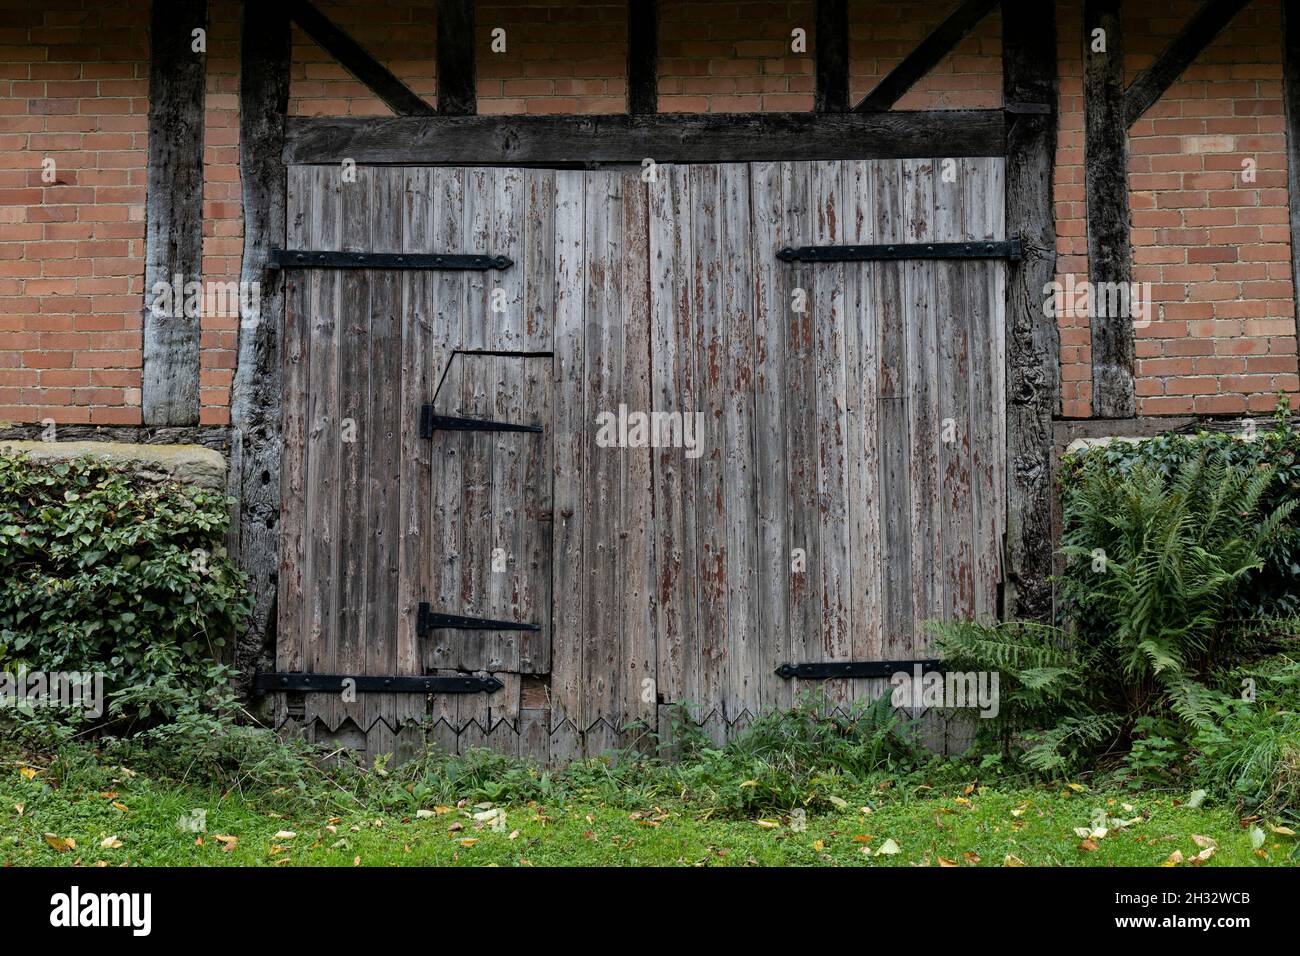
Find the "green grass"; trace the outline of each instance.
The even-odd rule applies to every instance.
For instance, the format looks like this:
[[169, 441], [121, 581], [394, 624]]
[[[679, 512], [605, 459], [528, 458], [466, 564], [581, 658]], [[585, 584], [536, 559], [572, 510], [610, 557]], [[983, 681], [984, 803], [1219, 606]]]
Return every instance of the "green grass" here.
[[[1206, 866], [1295, 865], [1296, 839], [1269, 831], [1260, 851], [1253, 850], [1247, 829], [1230, 808], [1178, 806], [1182, 793], [1121, 794], [1063, 787], [1037, 790], [957, 789], [945, 794], [881, 789], [872, 813], [853, 805], [805, 818], [806, 830], [790, 816], [721, 820], [671, 800], [634, 809], [576, 798], [566, 803], [504, 805], [504, 828], [473, 819], [484, 807], [427, 807], [434, 815], [359, 812], [333, 818], [263, 795], [216, 792], [160, 782], [119, 771], [109, 790], [89, 789], [72, 780], [52, 785], [44, 771], [27, 780], [18, 761], [0, 764], [0, 865], [313, 865], [336, 866], [447, 865], [627, 865], [652, 866], [745, 865], [854, 866], [959, 865], [1004, 866], [1009, 855], [1025, 865], [1157, 866], [1177, 850], [1187, 859], [1201, 851], [1192, 835], [1211, 838], [1217, 846]], [[1090, 826], [1099, 808], [1112, 817], [1141, 820], [1110, 832], [1087, 850], [1074, 828]], [[177, 823], [196, 809], [206, 810], [206, 833], [184, 832]], [[877, 853], [891, 839], [899, 849], [895, 855]], [[77, 844], [59, 850], [45, 835]], [[238, 838], [228, 850], [217, 835]], [[101, 847], [108, 837], [120, 841], [121, 847]]]

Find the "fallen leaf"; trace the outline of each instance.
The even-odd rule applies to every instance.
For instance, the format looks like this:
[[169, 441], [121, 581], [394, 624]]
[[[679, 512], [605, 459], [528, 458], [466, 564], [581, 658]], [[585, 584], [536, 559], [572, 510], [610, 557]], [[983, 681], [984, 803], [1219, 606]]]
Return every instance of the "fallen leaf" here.
[[1098, 844], [1090, 837], [1085, 839], [1080, 843], [1079, 848], [1085, 851], [1094, 852], [1098, 850], [1099, 848]]
[[1075, 783], [1067, 783], [1066, 786], [1071, 790], [1075, 792], [1084, 792], [1087, 788], [1081, 784]]
[[109, 836], [100, 841], [100, 847], [104, 849], [114, 849], [121, 848], [123, 845], [122, 841], [116, 836]]
[[1016, 856], [1012, 854], [1007, 854], [1004, 858], [1003, 865], [1007, 867], [1022, 867], [1026, 865]]
[[76, 839], [60, 837], [51, 833], [44, 833], [44, 840], [54, 849], [59, 852], [65, 852], [76, 847]]
[[1207, 836], [1193, 834], [1189, 837], [1199, 847], [1203, 849], [1217, 847], [1217, 841]]
[[119, 801], [113, 801], [111, 805], [116, 809], [124, 813], [130, 812], [128, 806], [123, 803]]
[[1252, 850], [1259, 850], [1262, 846], [1266, 839], [1265, 832], [1257, 825], [1252, 825], [1248, 831]]
[[829, 796], [828, 799], [833, 805], [839, 809], [845, 809], [848, 805], [848, 801], [836, 796]]
[[1296, 836], [1296, 832], [1294, 829], [1284, 826], [1279, 826], [1269, 823], [1269, 828], [1273, 833], [1285, 836], [1292, 837]]
[[963, 858], [968, 862], [972, 864], [977, 864], [981, 861], [981, 857], [976, 853], [972, 851], [965, 851], [963, 854]]
[[891, 838], [887, 838], [885, 842], [876, 850], [876, 855], [894, 855], [901, 852], [900, 846]]
[[1186, 807], [1195, 809], [1201, 807], [1207, 795], [1207, 791], [1203, 789], [1197, 789], [1191, 793], [1185, 803]]
[[465, 838], [458, 841], [461, 846], [468, 847], [472, 847], [478, 842], [478, 838]]
[[21, 777], [26, 780], [31, 780], [35, 778], [39, 772], [36, 768], [23, 766], [19, 772]]
[[937, 859], [938, 866], [942, 868], [950, 868], [957, 867], [960, 865], [954, 860], [940, 856]]
[[762, 819], [753, 821], [756, 825], [765, 829], [774, 829], [779, 827], [779, 823], [773, 821]]
[[424, 819], [436, 816], [435, 810], [421, 809], [416, 812], [416, 819]]
[[238, 845], [238, 837], [227, 835], [214, 835], [213, 839], [219, 842], [222, 846], [222, 852], [230, 852]]
[[1161, 865], [1166, 867], [1170, 867], [1178, 865], [1184, 862], [1183, 854], [1179, 850], [1175, 850], [1170, 855]]

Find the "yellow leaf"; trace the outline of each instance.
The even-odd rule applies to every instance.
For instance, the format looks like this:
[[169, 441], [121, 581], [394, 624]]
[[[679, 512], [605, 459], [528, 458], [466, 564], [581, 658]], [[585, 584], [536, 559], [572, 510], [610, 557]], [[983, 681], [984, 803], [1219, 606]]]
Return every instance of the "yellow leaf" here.
[[958, 804], [964, 806], [971, 806], [971, 801], [964, 797], [957, 797], [953, 800]]
[[358, 855], [354, 857], [353, 864], [354, 868], [355, 867], [359, 866], [362, 858]]
[[1291, 828], [1283, 826], [1279, 826], [1269, 823], [1269, 828], [1273, 833], [1285, 836], [1292, 837], [1296, 836], [1296, 831]]
[[962, 854], [965, 860], [972, 864], [976, 864], [981, 861], [981, 857], [976, 853], [972, 851], [967, 851]]
[[769, 820], [761, 819], [753, 821], [759, 827], [766, 829], [774, 829], [779, 827], [779, 823]]
[[894, 855], [900, 853], [901, 849], [897, 843], [891, 838], [887, 838], [885, 842], [876, 850], [876, 855]]
[[1178, 865], [1184, 862], [1183, 854], [1179, 850], [1175, 850], [1170, 855], [1161, 865], [1166, 867], [1170, 867]]
[[277, 840], [292, 840], [296, 838], [297, 834], [293, 831], [281, 830], [274, 835], [272, 839]]
[[114, 801], [111, 805], [115, 808], [124, 813], [130, 812], [128, 806], [123, 803], [119, 801]]
[[71, 838], [60, 837], [54, 834], [48, 833], [44, 833], [44, 840], [54, 849], [59, 852], [65, 852], [76, 847], [76, 841]]
[[478, 838], [465, 838], [458, 841], [462, 846], [467, 847], [471, 847], [478, 842]]
[[1022, 867], [1026, 865], [1016, 856], [1012, 854], [1008, 854], [1004, 857], [1004, 861], [1003, 865], [1006, 867]]
[[869, 843], [873, 839], [873, 835], [861, 834], [857, 834], [852, 837], [853, 842], [858, 843]]
[[941, 856], [937, 857], [938, 866], [942, 868], [954, 868], [960, 865], [954, 860]]
[[35, 778], [39, 772], [37, 769], [30, 767], [22, 767], [19, 772], [22, 778], [29, 781]]
[[1076, 783], [1067, 783], [1066, 786], [1071, 790], [1075, 792], [1083, 792], [1087, 788], [1080, 784]]
[[824, 840], [818, 839], [813, 842], [812, 846], [815, 851], [820, 853], [825, 850], [825, 845]]
[[115, 836], [109, 836], [100, 841], [100, 847], [104, 849], [114, 849], [121, 848], [123, 844], [121, 840]]
[[238, 842], [238, 837], [227, 835], [214, 835], [213, 839], [219, 842], [222, 846], [222, 852], [229, 852], [237, 846]]

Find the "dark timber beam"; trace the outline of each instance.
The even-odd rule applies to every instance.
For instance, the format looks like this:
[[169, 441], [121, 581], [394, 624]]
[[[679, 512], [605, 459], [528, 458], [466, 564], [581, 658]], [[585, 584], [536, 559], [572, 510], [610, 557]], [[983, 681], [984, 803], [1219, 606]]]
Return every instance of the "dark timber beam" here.
[[[431, 115], [435, 110], [382, 65], [348, 34], [333, 23], [307, 0], [286, 0], [292, 19], [311, 39], [332, 56], [347, 70], [398, 115]], [[253, 2], [254, 14], [261, 12], [261, 5]]]
[[1032, 0], [1003, 0], [1003, 77], [1005, 102], [1050, 104], [1050, 111], [1012, 114], [1007, 131], [1006, 174], [1006, 235], [1021, 237], [1022, 259], [1007, 264], [1006, 292], [1007, 410], [1007, 481], [1008, 509], [1004, 562], [1003, 616], [1050, 622], [1054, 610], [1050, 578], [1053, 568], [1052, 489], [1053, 417], [1059, 406], [1059, 337], [1055, 318], [1044, 314], [1044, 292], [1056, 270], [1056, 234], [1053, 213], [1052, 178], [1057, 136], [1057, 76], [1055, 4]]
[[964, 0], [922, 43], [885, 77], [854, 109], [858, 112], [888, 111], [925, 75], [929, 72], [964, 39], [985, 16], [998, 4], [999, 0]]
[[[185, 315], [185, 284], [201, 280], [205, 54], [193, 50], [193, 30], [207, 28], [207, 0], [153, 0], [150, 18], [150, 60], [143, 342], [142, 413], [144, 425], [196, 425], [199, 419], [200, 315]], [[158, 299], [163, 285], [172, 291], [165, 299]]]
[[1136, 77], [1125, 93], [1126, 124], [1131, 127], [1163, 94], [1182, 74], [1195, 59], [1222, 31], [1249, 0], [1209, 0], [1193, 15], [1180, 33], [1164, 49], [1153, 64]]
[[230, 550], [248, 576], [253, 604], [252, 640], [237, 642], [235, 662], [240, 671], [248, 675], [274, 658], [257, 658], [262, 649], [272, 650], [279, 548], [281, 412], [281, 345], [283, 306], [283, 272], [268, 268], [272, 249], [284, 245], [286, 233], [286, 174], [281, 155], [289, 94], [291, 46], [290, 21], [283, 7], [273, 4], [263, 9], [245, 5], [241, 44], [240, 105], [240, 164], [244, 234], [241, 281], [247, 289], [257, 288], [258, 296], [240, 296], [242, 310], [247, 302], [255, 307], [241, 315], [236, 369], [232, 388], [230, 490], [237, 503]]
[[[1295, 0], [1287, 0], [1283, 6], [1283, 55], [1284, 101], [1287, 135], [1287, 159], [1289, 212], [1293, 282], [1293, 290], [1300, 290], [1300, 7]], [[1294, 293], [1295, 299], [1300, 300], [1300, 293]]]
[[[1127, 133], [1125, 114], [1123, 39], [1120, 14], [1121, 0], [1085, 0], [1083, 42], [1085, 121], [1085, 173], [1089, 276], [1095, 290], [1100, 283], [1130, 284], [1132, 280]], [[1135, 333], [1132, 315], [1104, 315], [1106, 303], [1120, 299], [1097, 295], [1091, 298], [1098, 311], [1091, 320], [1092, 414], [1105, 418], [1132, 418], [1136, 412], [1134, 367]], [[1094, 31], [1104, 31], [1104, 40], [1094, 37]], [[1093, 49], [1103, 41], [1105, 50]]]
[[358, 163], [384, 164], [529, 166], [538, 165], [640, 164], [646, 156], [662, 162], [756, 161], [978, 156], [1000, 156], [1004, 153], [1006, 119], [1001, 109], [860, 114], [772, 113], [555, 116], [480, 116], [413, 118], [289, 118], [284, 158], [290, 164], [336, 163], [347, 157]]
[[438, 113], [447, 116], [474, 115], [477, 111], [474, 0], [436, 0], [436, 27], [437, 87]]
[[658, 61], [658, 9], [657, 0], [629, 0], [627, 24], [627, 113], [637, 115], [655, 114], [658, 108], [658, 87], [657, 83]]
[[849, 87], [849, 49], [847, 0], [815, 0], [815, 80], [814, 111], [821, 113], [841, 113], [848, 110]]

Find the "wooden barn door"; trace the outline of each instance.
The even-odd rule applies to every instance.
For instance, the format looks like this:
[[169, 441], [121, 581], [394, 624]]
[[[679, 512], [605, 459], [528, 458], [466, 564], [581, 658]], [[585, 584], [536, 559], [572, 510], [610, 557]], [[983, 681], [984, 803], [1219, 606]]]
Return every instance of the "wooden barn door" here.
[[[666, 707], [687, 703], [712, 736], [723, 740], [762, 710], [791, 706], [799, 690], [824, 687], [838, 704], [880, 693], [881, 680], [798, 681], [777, 675], [780, 664], [911, 659], [929, 654], [925, 619], [996, 614], [1004, 508], [1003, 264], [996, 260], [788, 263], [776, 256], [783, 247], [1003, 239], [1001, 159], [659, 166], [647, 181], [640, 169], [582, 170], [359, 167], [352, 182], [336, 167], [290, 167], [290, 249], [505, 254], [514, 265], [492, 271], [292, 269], [286, 286], [283, 529], [277, 671], [369, 675], [478, 675], [501, 683], [491, 694], [279, 695], [278, 716], [377, 753], [435, 741], [451, 749], [483, 744], [557, 761], [647, 739], [644, 731], [667, 731]], [[692, 442], [609, 441], [600, 421], [638, 413], [700, 422]], [[421, 427], [425, 415], [533, 426], [533, 431]], [[421, 627], [425, 612], [509, 622], [512, 627]]]
[[1002, 160], [963, 159], [661, 167], [650, 187], [651, 393], [655, 406], [703, 410], [706, 429], [700, 458], [667, 448], [654, 452], [654, 614], [661, 702], [692, 702], [709, 734], [723, 740], [761, 710], [790, 706], [802, 689], [823, 689], [838, 702], [878, 696], [885, 681], [863, 679], [805, 682], [776, 675], [780, 664], [913, 659], [930, 656], [925, 619], [996, 614], [1004, 506], [1003, 263], [994, 260], [785, 263], [775, 253], [786, 247], [1002, 239]]

